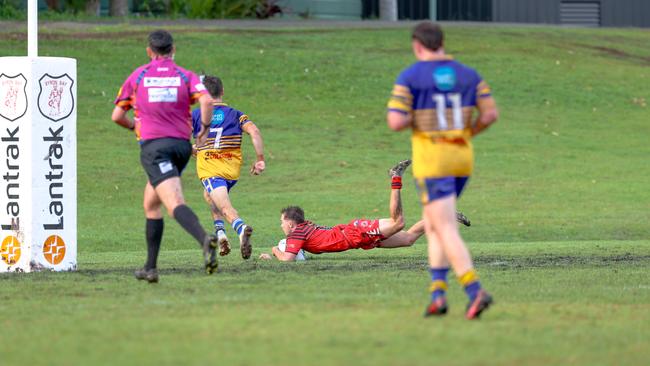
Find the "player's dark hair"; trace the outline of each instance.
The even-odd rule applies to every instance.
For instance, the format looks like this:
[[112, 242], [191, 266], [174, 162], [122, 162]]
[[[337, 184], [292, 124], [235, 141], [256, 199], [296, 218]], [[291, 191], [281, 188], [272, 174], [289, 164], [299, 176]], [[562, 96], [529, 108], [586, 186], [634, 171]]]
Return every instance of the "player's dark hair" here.
[[173, 40], [172, 35], [168, 32], [164, 30], [155, 30], [149, 34], [148, 38], [149, 46], [153, 52], [159, 55], [167, 55], [171, 53], [173, 49]]
[[206, 75], [203, 79], [203, 83], [206, 88], [213, 98], [218, 98], [222, 96], [224, 91], [223, 86], [222, 80], [216, 76]]
[[297, 223], [298, 224], [305, 222], [304, 213], [304, 212], [300, 207], [296, 206], [289, 206], [287, 207], [282, 209], [280, 213], [284, 215], [285, 219], [291, 220]]
[[428, 49], [433, 51], [437, 51], [443, 45], [444, 35], [441, 27], [437, 24], [433, 23], [429, 21], [425, 21], [418, 24], [414, 27], [412, 34], [412, 39], [419, 41], [422, 45]]

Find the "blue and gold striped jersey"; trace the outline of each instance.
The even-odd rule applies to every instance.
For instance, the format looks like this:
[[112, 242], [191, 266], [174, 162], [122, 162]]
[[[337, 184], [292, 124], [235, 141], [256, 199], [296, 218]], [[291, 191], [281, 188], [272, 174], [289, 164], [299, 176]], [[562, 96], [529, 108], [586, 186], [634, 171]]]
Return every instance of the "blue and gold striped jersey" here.
[[449, 176], [469, 176], [473, 168], [473, 154], [471, 142], [471, 131], [472, 117], [478, 98], [489, 97], [491, 92], [489, 87], [475, 70], [447, 57], [432, 61], [419, 61], [406, 69], [397, 77], [388, 106], [389, 110], [412, 116], [413, 173], [416, 178], [433, 178]]
[[[206, 142], [202, 145], [197, 147], [197, 173], [200, 179], [212, 177], [219, 177], [229, 180], [237, 180], [240, 175], [242, 160], [241, 146], [242, 140], [242, 126], [250, 121], [248, 116], [242, 112], [230, 107], [224, 103], [215, 103], [212, 120], [209, 130]], [[200, 109], [195, 109], [192, 114], [194, 136], [196, 137], [201, 127], [201, 118]]]

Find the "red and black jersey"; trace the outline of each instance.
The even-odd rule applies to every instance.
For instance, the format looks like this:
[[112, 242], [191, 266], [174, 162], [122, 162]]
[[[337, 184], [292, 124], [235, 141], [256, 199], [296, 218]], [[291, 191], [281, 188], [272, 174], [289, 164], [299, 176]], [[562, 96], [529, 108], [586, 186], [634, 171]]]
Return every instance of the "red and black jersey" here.
[[286, 247], [286, 251], [292, 253], [297, 254], [301, 248], [311, 253], [317, 254], [325, 252], [337, 252], [344, 251], [350, 248], [349, 244], [341, 229], [342, 225], [331, 227], [320, 226], [308, 221], [297, 225], [297, 226], [291, 234], [287, 238]]
[[346, 224], [337, 225], [333, 227], [320, 226], [308, 221], [298, 224], [292, 233], [287, 237], [286, 244], [286, 252], [297, 254], [300, 249], [316, 254], [327, 252], [338, 252], [360, 248], [366, 250], [376, 247], [381, 240], [385, 239], [379, 229], [379, 221], [375, 220], [355, 219]]

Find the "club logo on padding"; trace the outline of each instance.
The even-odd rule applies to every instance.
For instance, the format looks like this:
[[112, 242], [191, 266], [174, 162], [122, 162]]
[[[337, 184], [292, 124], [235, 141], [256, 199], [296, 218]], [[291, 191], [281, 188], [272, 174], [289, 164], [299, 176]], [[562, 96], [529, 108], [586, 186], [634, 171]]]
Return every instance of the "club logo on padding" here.
[[24, 116], [27, 110], [27, 97], [26, 88], [27, 80], [22, 74], [11, 76], [4, 74], [0, 74], [0, 116], [12, 122]]
[[74, 109], [74, 100], [72, 87], [75, 82], [66, 74], [58, 76], [52, 76], [48, 74], [44, 74], [39, 80], [40, 91], [38, 97], [38, 107], [41, 114], [46, 118], [56, 122], [60, 121], [71, 115]]

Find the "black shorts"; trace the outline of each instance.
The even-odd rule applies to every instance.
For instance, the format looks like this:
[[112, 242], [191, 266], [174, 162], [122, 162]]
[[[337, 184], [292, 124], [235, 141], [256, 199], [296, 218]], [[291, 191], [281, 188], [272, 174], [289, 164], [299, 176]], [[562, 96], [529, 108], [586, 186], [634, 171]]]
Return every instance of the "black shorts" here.
[[179, 176], [187, 164], [191, 156], [192, 150], [190, 142], [186, 140], [173, 138], [158, 138], [160, 139], [146, 140], [141, 145], [141, 156], [140, 154], [141, 163], [149, 179], [150, 184], [155, 187], [166, 179]]

